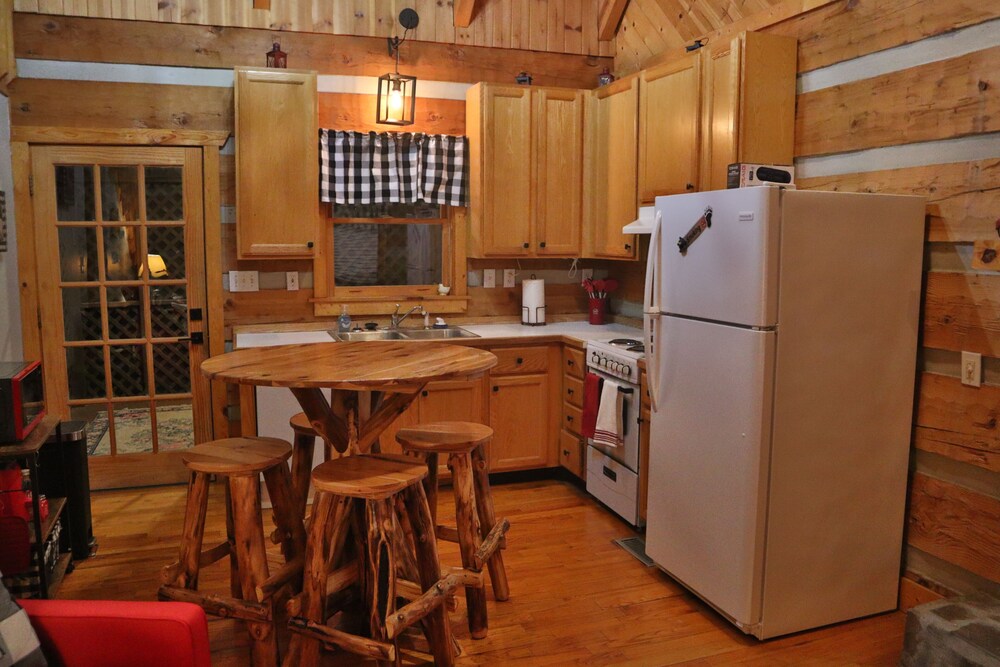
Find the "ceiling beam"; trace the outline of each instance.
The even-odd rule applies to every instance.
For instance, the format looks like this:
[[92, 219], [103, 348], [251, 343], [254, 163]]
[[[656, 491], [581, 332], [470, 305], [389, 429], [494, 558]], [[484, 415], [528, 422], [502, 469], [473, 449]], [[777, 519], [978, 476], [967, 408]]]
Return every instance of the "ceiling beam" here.
[[628, 5], [628, 0], [601, 0], [599, 15], [598, 34], [599, 40], [608, 41], [614, 39], [617, 30], [623, 16]]
[[466, 28], [470, 26], [475, 12], [476, 0], [454, 0], [454, 25], [457, 27]]

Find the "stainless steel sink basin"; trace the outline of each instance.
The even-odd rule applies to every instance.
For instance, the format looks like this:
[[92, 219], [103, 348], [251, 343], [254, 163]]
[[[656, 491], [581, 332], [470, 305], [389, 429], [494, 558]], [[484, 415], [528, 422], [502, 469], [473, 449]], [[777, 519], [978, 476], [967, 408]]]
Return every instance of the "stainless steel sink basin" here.
[[330, 331], [330, 335], [336, 340], [343, 342], [370, 341], [389, 340], [403, 340], [407, 338], [397, 331], [385, 330], [377, 330], [373, 331], [356, 331], [341, 333], [334, 331]]
[[459, 327], [447, 327], [449, 328], [426, 329], [405, 329], [399, 330], [405, 338], [413, 340], [435, 340], [479, 337], [478, 335]]

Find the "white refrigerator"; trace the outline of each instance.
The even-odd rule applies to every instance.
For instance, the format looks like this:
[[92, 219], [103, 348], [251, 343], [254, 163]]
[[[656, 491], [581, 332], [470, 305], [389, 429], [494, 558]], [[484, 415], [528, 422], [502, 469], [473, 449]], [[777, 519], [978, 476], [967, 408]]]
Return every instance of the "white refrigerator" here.
[[645, 310], [648, 376], [653, 407], [650, 437], [646, 551], [656, 564], [747, 633], [763, 639], [896, 608], [914, 389], [923, 252], [924, 201], [918, 197], [800, 191], [758, 187], [656, 198], [656, 225], [650, 241]]

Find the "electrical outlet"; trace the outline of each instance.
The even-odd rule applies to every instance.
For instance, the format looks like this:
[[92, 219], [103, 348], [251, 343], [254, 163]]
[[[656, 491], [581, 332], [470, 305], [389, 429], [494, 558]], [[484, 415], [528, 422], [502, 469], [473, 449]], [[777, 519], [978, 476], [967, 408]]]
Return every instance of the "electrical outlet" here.
[[483, 288], [496, 288], [496, 273], [495, 269], [483, 269]]
[[286, 289], [289, 291], [295, 291], [299, 290], [299, 275], [297, 271], [287, 271], [286, 274]]
[[258, 271], [229, 271], [229, 286], [231, 292], [252, 292], [259, 291], [258, 275]]
[[503, 269], [503, 288], [511, 288], [515, 287], [515, 269]]
[[594, 270], [592, 269], [581, 269], [581, 280], [587, 280], [593, 278]]
[[961, 380], [962, 384], [975, 387], [981, 387], [982, 370], [981, 357], [980, 353], [962, 351], [961, 356]]

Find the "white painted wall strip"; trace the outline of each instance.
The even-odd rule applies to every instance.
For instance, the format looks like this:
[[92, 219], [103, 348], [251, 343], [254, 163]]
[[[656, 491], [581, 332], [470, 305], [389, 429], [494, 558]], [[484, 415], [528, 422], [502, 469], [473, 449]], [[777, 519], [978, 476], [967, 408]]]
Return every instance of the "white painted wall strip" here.
[[[141, 65], [17, 59], [18, 76], [22, 78], [72, 80], [221, 87], [233, 87], [233, 71], [229, 69], [211, 69]], [[320, 75], [317, 79], [317, 90], [323, 93], [375, 94], [377, 90], [377, 77], [339, 75]], [[442, 81], [433, 81], [420, 78], [417, 85], [418, 98], [460, 100], [465, 100], [466, 91], [472, 84]]]
[[991, 47], [1000, 46], [1000, 18], [976, 25], [842, 62], [803, 74], [798, 77], [798, 92], [803, 93], [869, 78], [904, 69], [960, 56]]
[[1000, 132], [959, 138], [870, 149], [832, 155], [795, 159], [796, 178], [801, 179], [873, 171], [996, 158], [1000, 157]]

